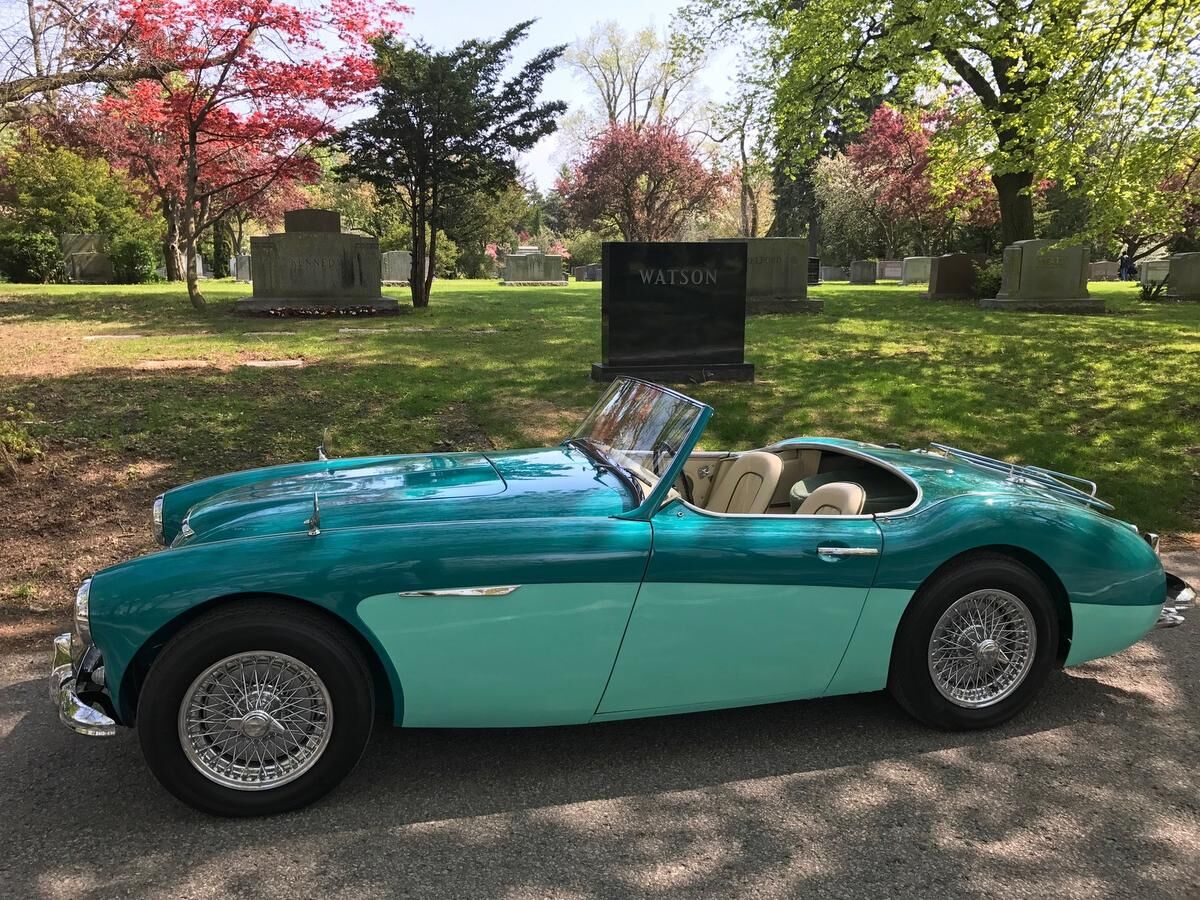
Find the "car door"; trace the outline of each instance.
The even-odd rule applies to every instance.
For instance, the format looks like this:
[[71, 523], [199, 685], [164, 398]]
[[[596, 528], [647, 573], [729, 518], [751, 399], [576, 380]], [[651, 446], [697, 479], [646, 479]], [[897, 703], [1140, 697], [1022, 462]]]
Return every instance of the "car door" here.
[[820, 696], [832, 679], [853, 632], [876, 570], [883, 538], [872, 516], [715, 515], [676, 501], [669, 502], [652, 517], [653, 543], [650, 560], [608, 685], [596, 714], [598, 718], [732, 706]]

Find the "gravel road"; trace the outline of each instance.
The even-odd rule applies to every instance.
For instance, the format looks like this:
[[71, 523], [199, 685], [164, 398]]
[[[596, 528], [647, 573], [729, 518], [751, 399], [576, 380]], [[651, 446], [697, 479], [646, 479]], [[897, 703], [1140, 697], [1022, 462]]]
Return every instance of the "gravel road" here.
[[[56, 724], [46, 697], [46, 652], [0, 645], [0, 894], [7, 898], [436, 897], [474, 898], [731, 897], [1200, 897], [1200, 655], [1200, 615], [1181, 628], [1156, 633], [1117, 657], [1054, 674], [1037, 703], [1016, 721], [986, 734], [939, 734], [912, 723], [883, 694], [589, 727], [477, 732], [379, 730], [356, 773], [323, 803], [300, 813], [265, 820], [223, 821], [196, 814], [161, 792], [144, 765], [132, 733], [105, 742], [75, 737]], [[1200, 584], [1200, 557], [1173, 560]]]

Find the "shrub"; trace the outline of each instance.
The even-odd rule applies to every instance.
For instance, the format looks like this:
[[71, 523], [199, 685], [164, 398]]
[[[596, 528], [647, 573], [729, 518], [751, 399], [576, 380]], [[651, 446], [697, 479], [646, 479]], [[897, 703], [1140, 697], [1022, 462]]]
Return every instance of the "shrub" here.
[[120, 284], [139, 284], [155, 280], [158, 260], [157, 250], [153, 244], [141, 238], [122, 238], [113, 242], [109, 252], [114, 274], [114, 282]]
[[1139, 290], [1139, 300], [1143, 302], [1155, 302], [1164, 299], [1164, 294], [1167, 283], [1167, 278], [1160, 281], [1151, 281], [1141, 284]]
[[51, 233], [43, 231], [15, 232], [0, 237], [0, 268], [12, 282], [25, 283], [46, 283], [56, 279], [61, 280], [62, 258], [59, 242]]
[[1002, 284], [1002, 263], [998, 260], [990, 260], [984, 264], [976, 266], [976, 276], [974, 285], [973, 298], [995, 298], [999, 292]]

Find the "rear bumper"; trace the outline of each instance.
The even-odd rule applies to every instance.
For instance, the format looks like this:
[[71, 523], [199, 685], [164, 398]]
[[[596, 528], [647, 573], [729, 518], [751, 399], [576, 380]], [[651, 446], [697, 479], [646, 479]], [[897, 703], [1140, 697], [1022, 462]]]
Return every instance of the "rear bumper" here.
[[94, 678], [103, 668], [94, 664], [100, 658], [93, 648], [88, 648], [76, 659], [73, 651], [72, 634], [66, 633], [54, 638], [49, 689], [51, 699], [57, 708], [60, 722], [77, 733], [92, 737], [110, 737], [116, 734], [116, 722], [102, 711], [84, 702], [77, 693], [81, 681], [94, 686]]
[[1156, 624], [1156, 628], [1170, 628], [1183, 624], [1185, 620], [1183, 613], [1189, 610], [1195, 602], [1196, 596], [1195, 590], [1180, 578], [1171, 573], [1167, 573], [1167, 596]]

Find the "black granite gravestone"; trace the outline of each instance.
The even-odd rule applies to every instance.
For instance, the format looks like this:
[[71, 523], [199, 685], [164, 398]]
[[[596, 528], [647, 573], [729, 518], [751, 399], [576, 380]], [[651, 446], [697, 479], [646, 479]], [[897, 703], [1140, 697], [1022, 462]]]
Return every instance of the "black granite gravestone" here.
[[602, 362], [592, 365], [592, 379], [602, 381], [626, 374], [667, 382], [719, 380], [752, 381], [754, 368], [744, 360], [746, 301], [746, 244], [742, 242], [659, 242], [655, 243], [607, 242], [603, 245], [602, 323]]
[[810, 285], [817, 285], [821, 283], [821, 265], [819, 257], [808, 257], [808, 264], [807, 283]]

